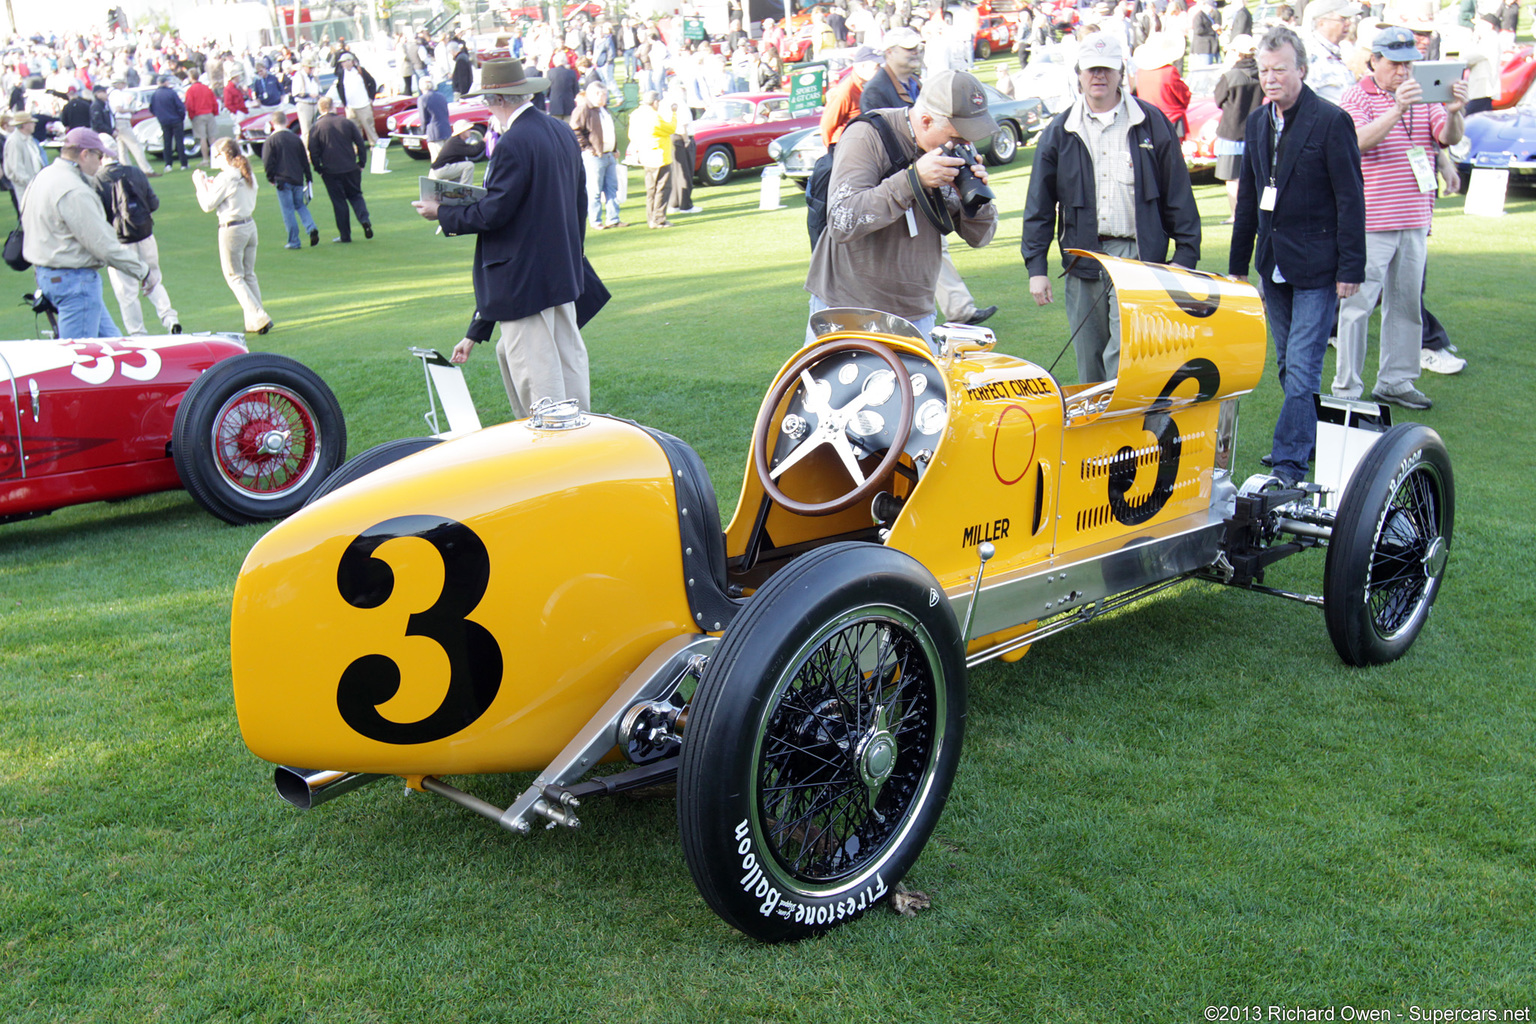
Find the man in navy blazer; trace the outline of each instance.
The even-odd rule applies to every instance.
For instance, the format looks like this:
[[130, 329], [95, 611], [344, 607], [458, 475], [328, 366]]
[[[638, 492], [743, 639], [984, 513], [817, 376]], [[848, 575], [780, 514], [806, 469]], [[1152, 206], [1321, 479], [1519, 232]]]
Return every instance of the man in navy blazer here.
[[1322, 364], [1340, 299], [1356, 293], [1365, 277], [1365, 220], [1364, 189], [1356, 130], [1349, 114], [1321, 99], [1304, 84], [1307, 66], [1304, 45], [1292, 30], [1276, 26], [1260, 42], [1257, 59], [1261, 86], [1269, 102], [1249, 115], [1229, 261], [1229, 274], [1246, 280], [1257, 235], [1256, 259], [1269, 330], [1275, 342], [1278, 374], [1284, 393], [1270, 457], [1274, 474], [1290, 486], [1306, 477], [1315, 446], [1316, 421], [1312, 395], [1320, 389]]
[[424, 218], [438, 221], [446, 234], [476, 233], [477, 237], [472, 278], [477, 307], [466, 337], [453, 349], [452, 361], [464, 363], [476, 342], [489, 340], [493, 324], [501, 324], [496, 356], [515, 417], [526, 419], [539, 399], [576, 400], [584, 410], [590, 408], [588, 356], [577, 322], [576, 302], [586, 288], [583, 253], [586, 193], [581, 153], [569, 126], [530, 106], [530, 96], [547, 88], [548, 79], [525, 76], [520, 60], [489, 61], [482, 67], [482, 88], [474, 94], [483, 96], [500, 134], [484, 177], [485, 196], [470, 205], [440, 205], [433, 200], [413, 203]]

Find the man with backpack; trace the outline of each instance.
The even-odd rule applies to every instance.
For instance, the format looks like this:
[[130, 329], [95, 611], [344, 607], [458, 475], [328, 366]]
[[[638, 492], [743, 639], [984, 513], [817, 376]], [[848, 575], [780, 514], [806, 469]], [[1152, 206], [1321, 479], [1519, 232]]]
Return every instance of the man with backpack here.
[[[811, 294], [810, 312], [839, 305], [872, 308], [906, 318], [927, 336], [936, 322], [933, 299], [943, 257], [945, 235], [952, 230], [974, 248], [988, 244], [997, 228], [997, 205], [989, 201], [967, 208], [952, 187], [966, 160], [949, 154], [946, 146], [985, 139], [997, 131], [979, 80], [966, 72], [942, 71], [924, 85], [913, 106], [873, 111], [883, 127], [861, 118], [847, 126], [838, 144], [827, 189], [826, 228], [815, 245], [805, 289]], [[985, 184], [986, 173], [978, 163], [969, 172]]]
[[157, 243], [153, 234], [153, 212], [158, 209], [159, 201], [145, 173], [130, 163], [120, 163], [116, 155], [105, 155], [97, 180], [106, 215], [120, 242], [144, 264], [156, 285], [144, 293], [139, 280], [109, 264], [108, 276], [122, 315], [122, 324], [126, 335], [144, 335], [146, 331], [140, 300], [141, 294], [147, 295], [167, 333], [178, 334], [182, 332], [178, 312], [173, 306], [160, 274]]

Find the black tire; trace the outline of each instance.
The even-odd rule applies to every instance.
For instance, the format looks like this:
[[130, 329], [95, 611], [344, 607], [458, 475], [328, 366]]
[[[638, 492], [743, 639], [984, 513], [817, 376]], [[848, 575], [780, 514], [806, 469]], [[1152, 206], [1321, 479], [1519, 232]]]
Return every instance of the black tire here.
[[345, 460], [346, 436], [344, 416], [331, 390], [313, 371], [291, 358], [271, 353], [247, 353], [219, 362], [195, 380], [182, 399], [173, 425], [172, 456], [183, 485], [209, 513], [236, 525], [284, 517], [297, 510], [317, 487]]
[[405, 151], [410, 158], [417, 160], [427, 160], [430, 155], [424, 146], [421, 150], [406, 148]]
[[991, 143], [985, 156], [985, 162], [992, 166], [1005, 166], [1011, 164], [1016, 157], [1019, 149], [1019, 137], [1018, 130], [1011, 121], [1004, 120], [1000, 123], [998, 132], [992, 137]]
[[703, 185], [718, 186], [726, 184], [735, 169], [733, 152], [729, 146], [721, 144], [711, 146], [707, 149], [701, 162], [698, 176]]
[[[702, 897], [724, 920], [755, 940], [797, 940], [852, 920], [885, 898], [917, 859], [942, 811], [959, 759], [966, 710], [965, 654], [954, 613], [931, 574], [909, 555], [872, 544], [842, 543], [811, 551], [778, 572], [732, 622], [706, 668], [691, 705], [682, 748], [678, 787], [679, 827], [686, 861]], [[885, 718], [899, 706], [899, 722]]]
[[428, 436], [397, 439], [385, 442], [368, 449], [347, 461], [327, 477], [310, 495], [304, 503], [306, 507], [349, 483], [408, 456], [443, 443], [441, 438]]
[[975, 51], [975, 55], [978, 60], [986, 60], [990, 58], [992, 54], [992, 47], [989, 39], [983, 38], [976, 42]]
[[1439, 434], [1422, 424], [1404, 423], [1389, 429], [1364, 456], [1345, 490], [1328, 549], [1324, 581], [1324, 614], [1331, 640], [1344, 662], [1359, 666], [1387, 663], [1404, 655], [1422, 630], [1444, 579], [1454, 522], [1454, 482], [1449, 457]]

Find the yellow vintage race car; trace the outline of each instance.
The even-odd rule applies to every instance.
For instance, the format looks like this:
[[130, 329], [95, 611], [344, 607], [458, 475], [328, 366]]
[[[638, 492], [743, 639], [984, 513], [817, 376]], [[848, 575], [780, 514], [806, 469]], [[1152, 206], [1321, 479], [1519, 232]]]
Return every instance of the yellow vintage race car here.
[[[931, 343], [902, 319], [866, 310], [827, 310], [811, 320], [816, 337], [779, 372], [760, 408], [733, 521], [722, 528], [713, 487], [699, 456], [682, 440], [632, 422], [553, 405], [524, 420], [455, 437], [394, 442], [347, 463], [308, 506], [263, 537], [247, 557], [233, 598], [232, 663], [240, 730], [253, 753], [276, 764], [279, 791], [304, 808], [387, 775], [448, 798], [515, 831], [578, 824], [576, 806], [588, 796], [675, 779], [682, 849], [703, 899], [731, 925], [760, 940], [795, 939], [854, 919], [887, 896], [917, 858], [940, 816], [961, 755], [968, 668], [991, 658], [1017, 659], [1035, 641], [1195, 577], [1318, 604], [1339, 655], [1356, 665], [1399, 658], [1419, 635], [1444, 577], [1455, 509], [1451, 464], [1437, 434], [1417, 424], [1389, 427], [1386, 409], [1358, 401], [1323, 410], [1318, 482], [1287, 488], [1275, 477], [1232, 478], [1238, 400], [1260, 381], [1267, 345], [1258, 294], [1247, 284], [1181, 269], [1099, 257], [1113, 277], [1122, 314], [1122, 358], [1116, 380], [1065, 387], [1035, 363], [998, 352], [985, 328], [940, 326]], [[1262, 584], [1266, 565], [1313, 547], [1327, 549], [1323, 595], [1286, 594]], [[510, 807], [495, 806], [443, 781], [445, 776], [536, 772]], [[282, 671], [273, 671], [273, 638], [284, 646]]]

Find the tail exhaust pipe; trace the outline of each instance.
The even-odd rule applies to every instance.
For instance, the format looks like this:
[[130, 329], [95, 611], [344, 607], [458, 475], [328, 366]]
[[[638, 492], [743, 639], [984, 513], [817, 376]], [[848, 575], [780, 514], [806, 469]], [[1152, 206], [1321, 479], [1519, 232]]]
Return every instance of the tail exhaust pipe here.
[[333, 770], [315, 770], [279, 765], [274, 771], [274, 782], [279, 795], [286, 801], [302, 810], [307, 810], [385, 777], [380, 774], [355, 773]]

